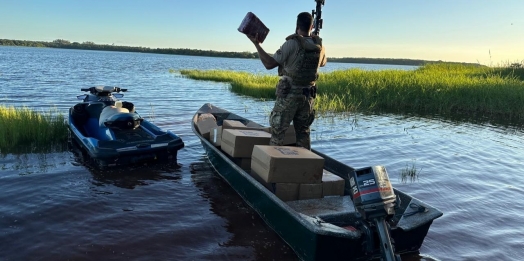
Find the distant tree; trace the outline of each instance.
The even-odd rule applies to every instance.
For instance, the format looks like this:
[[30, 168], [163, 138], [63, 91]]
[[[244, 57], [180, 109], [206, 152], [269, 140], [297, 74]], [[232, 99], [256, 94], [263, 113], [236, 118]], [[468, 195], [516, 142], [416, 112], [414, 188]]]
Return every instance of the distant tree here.
[[57, 39], [52, 42], [52, 43], [60, 45], [70, 45], [71, 43], [70, 41], [61, 39]]

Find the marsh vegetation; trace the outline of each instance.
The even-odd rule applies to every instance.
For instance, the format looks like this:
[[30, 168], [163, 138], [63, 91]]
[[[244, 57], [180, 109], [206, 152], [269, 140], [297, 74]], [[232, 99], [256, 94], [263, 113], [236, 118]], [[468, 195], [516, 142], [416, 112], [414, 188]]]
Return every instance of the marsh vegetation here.
[[[413, 71], [393, 70], [368, 71], [360, 69], [341, 70], [320, 74], [318, 82], [318, 93], [315, 107], [318, 112], [357, 112], [415, 114], [430, 115], [461, 115], [492, 119], [503, 118], [510, 121], [524, 121], [524, 68], [516, 66], [493, 67], [440, 63], [438, 64], [427, 64]], [[219, 70], [180, 70], [179, 73], [192, 79], [205, 80], [230, 83], [232, 92], [257, 98], [274, 99], [275, 86], [278, 80], [277, 76], [271, 75]]]
[[51, 109], [48, 111], [38, 111], [25, 107], [9, 107], [0, 105], [0, 153], [14, 152], [18, 151], [22, 152], [45, 151], [52, 150], [58, 148], [63, 148], [67, 143], [67, 125], [64, 116], [55, 109]]

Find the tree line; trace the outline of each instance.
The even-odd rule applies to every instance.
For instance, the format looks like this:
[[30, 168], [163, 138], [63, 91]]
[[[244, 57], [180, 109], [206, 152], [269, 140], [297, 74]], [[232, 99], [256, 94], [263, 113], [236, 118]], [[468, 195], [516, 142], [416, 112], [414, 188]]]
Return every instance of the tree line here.
[[[182, 48], [160, 48], [138, 47], [103, 44], [97, 44], [90, 41], [86, 41], [81, 43], [77, 42], [72, 42], [62, 39], [57, 39], [51, 42], [39, 41], [18, 40], [0, 39], [0, 46], [14, 46], [37, 47], [90, 50], [109, 51], [132, 52], [151, 53], [164, 54], [213, 57], [238, 58], [245, 58], [254, 59], [259, 58], [258, 52], [239, 52], [221, 51], [205, 50]], [[420, 66], [424, 64], [441, 62], [443, 61], [433, 61], [410, 59], [380, 58], [332, 58], [328, 57], [328, 61], [332, 62], [347, 63], [381, 64], [400, 65], [405, 65]], [[467, 63], [459, 63], [463, 64]]]

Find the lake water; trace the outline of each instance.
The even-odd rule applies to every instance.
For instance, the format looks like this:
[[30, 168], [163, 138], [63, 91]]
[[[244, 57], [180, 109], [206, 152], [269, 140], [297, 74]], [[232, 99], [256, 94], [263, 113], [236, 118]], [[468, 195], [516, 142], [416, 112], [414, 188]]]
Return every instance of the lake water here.
[[[97, 85], [114, 85], [129, 89], [123, 100], [132, 101], [141, 115], [163, 128], [174, 131], [184, 140], [186, 147], [179, 152], [180, 169], [159, 165], [130, 168], [101, 172], [82, 164], [82, 159], [70, 152], [39, 154], [5, 154], [0, 156], [0, 261], [23, 260], [297, 260], [295, 254], [219, 176], [211, 171], [199, 141], [192, 133], [190, 123], [193, 114], [203, 104], [209, 102], [266, 125], [273, 102], [258, 100], [231, 93], [227, 84], [192, 80], [168, 71], [172, 69], [221, 69], [268, 73], [258, 60], [233, 59], [115, 52], [32, 48], [0, 47], [0, 104], [29, 106], [44, 111], [55, 108], [64, 113], [77, 102], [75, 96], [82, 94], [79, 89]], [[353, 167], [385, 165], [395, 187], [441, 210], [445, 214], [433, 223], [419, 254], [404, 255], [402, 260], [522, 260], [524, 256], [524, 138], [524, 131], [518, 127], [462, 122], [397, 115], [375, 115], [351, 114], [316, 119], [312, 127], [312, 147]], [[329, 63], [323, 71], [357, 67], [367, 70], [399, 69], [411, 70], [417, 67]], [[415, 167], [420, 175], [416, 181], [401, 181], [401, 171]]]

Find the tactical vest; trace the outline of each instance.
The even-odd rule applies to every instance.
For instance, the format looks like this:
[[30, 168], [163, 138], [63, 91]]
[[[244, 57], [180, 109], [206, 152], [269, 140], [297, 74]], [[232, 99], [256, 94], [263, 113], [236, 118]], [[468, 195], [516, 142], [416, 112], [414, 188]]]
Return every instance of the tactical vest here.
[[294, 34], [287, 37], [286, 40], [295, 39], [299, 44], [299, 49], [297, 55], [297, 68], [295, 72], [289, 72], [284, 69], [280, 74], [291, 77], [294, 85], [304, 86], [307, 85], [314, 85], [316, 80], [318, 79], [318, 69], [320, 64], [322, 45], [322, 40], [317, 36], [312, 36], [314, 44], [306, 41], [305, 37], [297, 34]]

